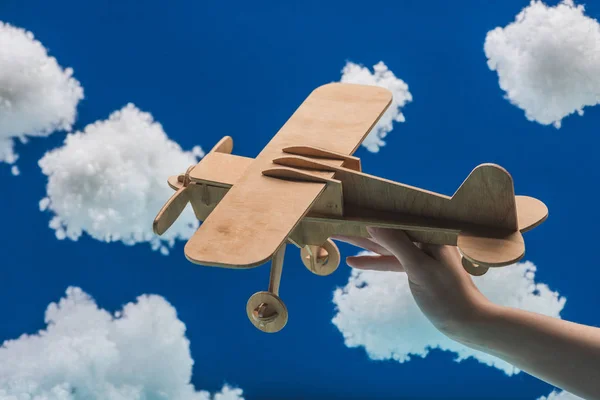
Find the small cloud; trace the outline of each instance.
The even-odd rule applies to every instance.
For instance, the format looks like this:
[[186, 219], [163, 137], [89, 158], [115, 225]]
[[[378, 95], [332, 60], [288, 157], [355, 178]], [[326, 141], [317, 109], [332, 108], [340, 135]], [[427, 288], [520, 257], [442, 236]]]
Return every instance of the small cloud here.
[[0, 21], [0, 162], [15, 163], [18, 157], [14, 150], [14, 140], [18, 138], [24, 141], [26, 136], [47, 136], [57, 130], [70, 130], [76, 118], [77, 103], [84, 97], [82, 88], [77, 80], [72, 77], [73, 69], [60, 67], [55, 58], [48, 55], [47, 49], [36, 39], [32, 33], [25, 30]]
[[574, 395], [568, 392], [564, 391], [556, 392], [558, 391], [554, 391], [547, 397], [543, 396], [537, 399], [538, 400], [585, 400], [582, 398]]
[[[482, 352], [471, 349], [448, 338], [435, 329], [422, 313], [415, 302], [409, 288], [407, 274], [395, 272], [365, 271], [353, 269], [347, 285], [335, 291], [333, 299], [337, 312], [332, 321], [344, 336], [346, 347], [364, 347], [370, 358], [376, 360], [393, 359], [401, 363], [410, 361], [411, 356], [426, 357], [431, 349], [439, 349], [456, 353], [456, 361], [461, 361], [471, 357], [482, 363], [504, 371], [508, 376], [521, 372], [505, 361]], [[480, 277], [473, 279], [480, 291], [494, 303], [526, 310], [558, 318], [566, 300], [550, 290], [547, 285], [534, 282], [536, 267], [530, 262], [523, 262], [502, 268], [495, 269]], [[371, 254], [366, 251], [359, 254]]]
[[400, 109], [408, 103], [412, 101], [412, 96], [406, 83], [394, 75], [382, 61], [373, 66], [373, 73], [366, 67], [348, 61], [342, 71], [342, 76], [339, 82], [378, 86], [383, 87], [391, 91], [393, 95], [393, 102], [363, 142], [362, 145], [366, 147], [368, 151], [377, 153], [381, 147], [386, 145], [384, 139], [393, 128], [393, 122], [404, 122], [405, 118]]
[[107, 311], [99, 308], [91, 297], [78, 288], [72, 286], [66, 290], [66, 297], [48, 306], [45, 315], [46, 329], [32, 335], [24, 334], [17, 339], [5, 341], [0, 349], [0, 399], [95, 400], [132, 400], [155, 399], [190, 400], [242, 400], [242, 390], [225, 385], [221, 392], [212, 395], [206, 391], [196, 391], [190, 383], [193, 361], [190, 355], [189, 342], [185, 335], [186, 327], [177, 317], [176, 309], [162, 297], [155, 295], [142, 295], [112, 315]]
[[39, 162], [42, 172], [48, 176], [47, 196], [40, 201], [40, 209], [54, 213], [49, 225], [55, 231], [58, 239], [78, 240], [83, 231], [96, 240], [107, 242], [119, 241], [127, 245], [145, 242], [150, 243], [153, 249], [166, 255], [177, 239], [188, 240], [198, 227], [199, 223], [189, 205], [166, 233], [159, 237], [152, 231], [152, 223], [159, 210], [174, 192], [167, 184], [167, 177], [185, 172], [190, 165], [196, 164], [203, 153], [199, 146], [188, 152], [167, 137], [161, 125], [154, 121], [150, 114], [139, 110], [131, 103], [111, 114], [108, 119], [88, 125], [83, 132], [76, 132], [67, 136], [62, 147], [47, 152]]
[[506, 98], [514, 105], [525, 111], [526, 119], [545, 125], [552, 124], [559, 129], [563, 118], [576, 112], [582, 116], [584, 107], [598, 104], [600, 97], [600, 26], [596, 20], [584, 15], [584, 7], [580, 5], [576, 6], [571, 0], [565, 0], [553, 8], [540, 1], [533, 0], [528, 7], [524, 8], [516, 17], [515, 21], [503, 28], [498, 27], [488, 33], [485, 42], [484, 49], [490, 69], [498, 73], [500, 86], [506, 93]]

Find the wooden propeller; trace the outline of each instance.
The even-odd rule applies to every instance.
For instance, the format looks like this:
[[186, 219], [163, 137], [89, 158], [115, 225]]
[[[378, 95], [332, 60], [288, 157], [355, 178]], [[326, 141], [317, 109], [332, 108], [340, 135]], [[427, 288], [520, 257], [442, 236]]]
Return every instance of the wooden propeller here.
[[[196, 166], [192, 165], [187, 169], [186, 173], [177, 177], [177, 182], [182, 185], [165, 204], [158, 213], [153, 223], [153, 230], [156, 235], [161, 235], [167, 231], [172, 225], [183, 211], [190, 200], [190, 196], [188, 190], [191, 183], [189, 173]], [[209, 154], [215, 152], [232, 154], [233, 146], [233, 139], [229, 136], [225, 136], [210, 150]]]
[[182, 185], [168, 201], [166, 202], [157, 215], [153, 223], [153, 230], [157, 235], [161, 235], [166, 232], [184, 210], [190, 200], [190, 197], [188, 191], [190, 180], [189, 173], [194, 166], [190, 166], [184, 175], [179, 175], [177, 179]]

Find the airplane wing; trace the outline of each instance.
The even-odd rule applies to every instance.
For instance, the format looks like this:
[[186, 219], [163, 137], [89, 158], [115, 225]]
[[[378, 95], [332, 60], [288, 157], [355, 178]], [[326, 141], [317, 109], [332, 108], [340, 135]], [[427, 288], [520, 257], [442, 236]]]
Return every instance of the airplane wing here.
[[351, 84], [332, 83], [315, 89], [265, 147], [207, 218], [185, 246], [185, 254], [188, 260], [195, 264], [235, 268], [250, 268], [266, 263], [284, 242], [324, 189], [324, 183], [286, 181], [263, 176], [262, 171], [275, 166], [271, 160], [284, 155], [282, 148], [301, 145], [318, 147], [339, 153], [352, 155], [391, 103], [392, 93], [381, 87]]

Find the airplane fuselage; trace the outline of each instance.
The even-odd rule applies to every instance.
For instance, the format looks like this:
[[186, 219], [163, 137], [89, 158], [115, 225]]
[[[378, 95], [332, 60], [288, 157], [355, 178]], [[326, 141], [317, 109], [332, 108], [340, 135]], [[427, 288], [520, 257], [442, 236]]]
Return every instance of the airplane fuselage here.
[[[452, 197], [416, 188], [339, 166], [334, 163], [295, 156], [286, 156], [284, 161], [278, 160], [274, 166], [282, 165], [288, 167], [307, 167], [306, 162], [314, 163], [308, 171], [316, 176], [323, 176], [327, 172], [342, 184], [342, 199], [337, 200], [335, 194], [326, 194], [325, 189], [289, 236], [289, 242], [301, 248], [306, 245], [322, 245], [330, 236], [341, 235], [369, 237], [366, 226], [402, 229], [416, 242], [456, 246], [460, 232], [484, 232], [487, 226], [469, 221], [476, 214], [473, 207], [465, 207], [465, 202], [477, 202], [482, 193], [480, 188], [470, 188], [470, 182], [483, 178], [475, 175], [480, 174], [476, 168]], [[203, 222], [228, 191], [245, 172], [252, 162], [252, 158], [216, 152], [207, 155], [189, 173], [191, 184], [190, 191], [192, 207], [198, 219]], [[490, 225], [505, 225], [508, 233], [513, 223], [520, 233], [532, 229], [544, 220], [539, 214], [544, 212], [545, 206], [540, 208], [540, 213], [519, 212], [519, 208], [530, 210], [540, 201], [527, 196], [514, 196], [511, 177], [506, 173], [507, 180], [505, 186], [497, 194], [507, 197], [508, 206], [497, 199], [489, 203], [494, 208], [488, 213], [491, 217]], [[176, 190], [182, 185], [173, 175], [169, 180], [169, 185]], [[494, 179], [503, 179], [503, 170], [493, 169]], [[331, 205], [340, 201], [341, 207]], [[488, 165], [477, 167], [485, 169]], [[511, 197], [513, 210], [511, 215]], [[490, 168], [498, 168], [490, 164]]]

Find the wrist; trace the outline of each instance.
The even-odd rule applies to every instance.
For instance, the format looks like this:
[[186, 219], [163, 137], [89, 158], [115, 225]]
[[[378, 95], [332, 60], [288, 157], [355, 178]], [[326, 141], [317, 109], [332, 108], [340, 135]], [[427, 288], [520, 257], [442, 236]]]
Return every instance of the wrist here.
[[498, 319], [505, 312], [505, 307], [497, 305], [486, 299], [474, 304], [470, 313], [464, 319], [460, 321], [448, 332], [443, 332], [451, 339], [469, 347], [480, 350], [484, 347], [488, 336]]

